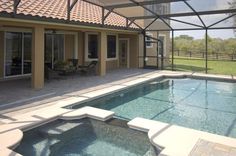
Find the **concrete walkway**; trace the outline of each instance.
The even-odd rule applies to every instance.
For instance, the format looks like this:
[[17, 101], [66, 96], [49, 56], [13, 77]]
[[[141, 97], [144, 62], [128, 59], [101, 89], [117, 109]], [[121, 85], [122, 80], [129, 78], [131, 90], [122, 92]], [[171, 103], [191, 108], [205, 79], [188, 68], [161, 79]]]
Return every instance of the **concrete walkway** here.
[[59, 79], [55, 79], [45, 82], [45, 87], [40, 90], [36, 90], [32, 89], [30, 83], [30, 79], [13, 80], [0, 82], [0, 114], [7, 111], [11, 111], [17, 109], [19, 109], [31, 106], [35, 106], [39, 105], [46, 104], [53, 101], [80, 95], [82, 93], [94, 90], [103, 88], [111, 84], [108, 83], [121, 83], [127, 81], [133, 80], [135, 76], [141, 76], [144, 74], [150, 74], [154, 72], [159, 72], [155, 70], [133, 69], [118, 69], [120, 70], [115, 70], [108, 72], [106, 76], [102, 77], [93, 75], [84, 76], [78, 75], [71, 75], [62, 77]]

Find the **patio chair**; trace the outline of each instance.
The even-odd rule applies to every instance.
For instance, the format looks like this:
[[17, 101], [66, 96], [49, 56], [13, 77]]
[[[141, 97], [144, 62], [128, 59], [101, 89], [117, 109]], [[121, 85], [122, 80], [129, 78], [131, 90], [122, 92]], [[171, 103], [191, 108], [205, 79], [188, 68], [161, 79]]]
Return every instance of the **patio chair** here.
[[86, 74], [93, 72], [96, 73], [96, 69], [97, 61], [93, 61], [88, 64], [89, 65], [78, 66], [78, 69], [81, 73]]

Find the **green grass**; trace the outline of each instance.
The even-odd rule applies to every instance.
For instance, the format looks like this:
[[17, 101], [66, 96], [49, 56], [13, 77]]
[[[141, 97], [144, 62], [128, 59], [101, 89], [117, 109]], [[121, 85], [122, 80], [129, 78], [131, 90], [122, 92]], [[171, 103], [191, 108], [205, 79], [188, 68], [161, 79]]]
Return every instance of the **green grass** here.
[[[180, 57], [175, 57], [174, 62], [174, 66], [176, 71], [188, 71], [201, 72], [205, 72], [205, 60], [203, 59], [192, 59]], [[216, 74], [231, 75], [236, 75], [236, 61], [208, 61], [208, 73]], [[170, 68], [169, 66], [168, 68]]]

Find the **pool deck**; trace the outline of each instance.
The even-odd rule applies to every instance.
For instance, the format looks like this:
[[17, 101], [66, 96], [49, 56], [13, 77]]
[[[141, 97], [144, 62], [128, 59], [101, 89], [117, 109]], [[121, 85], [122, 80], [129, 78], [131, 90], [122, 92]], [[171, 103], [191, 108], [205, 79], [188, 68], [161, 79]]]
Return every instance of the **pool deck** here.
[[[162, 77], [184, 77], [182, 76], [201, 78], [215, 79], [229, 81], [236, 81], [236, 77], [230, 76], [207, 75], [205, 74], [181, 72], [142, 70], [137, 69], [135, 70], [130, 70], [113, 73], [104, 77], [99, 77], [95, 76], [91, 78], [82, 78], [80, 82], [76, 79], [68, 81], [65, 80], [59, 81], [50, 89], [39, 92], [48, 94], [52, 91], [57, 89], [57, 85], [62, 83], [60, 95], [58, 91], [49, 101], [48, 98], [44, 98], [36, 101], [31, 99], [27, 102], [27, 107], [18, 106], [20, 109], [14, 109], [9, 112], [2, 112], [0, 116], [0, 152], [2, 156], [18, 155], [12, 151], [22, 138], [22, 131], [26, 131], [39, 125], [60, 118], [69, 120], [72, 119], [80, 119], [86, 117], [104, 121], [112, 117], [114, 114], [113, 112], [97, 109], [90, 107], [86, 107], [76, 110], [71, 110], [63, 108], [64, 106], [68, 106], [76, 103], [83, 102], [102, 96], [119, 91], [155, 78]], [[151, 142], [155, 145], [163, 149], [160, 155], [178, 156], [211, 155], [231, 156], [236, 155], [236, 139], [217, 135], [169, 124], [140, 118], [135, 118], [127, 124], [132, 128], [147, 132]], [[22, 104], [27, 101], [21, 100]], [[17, 102], [10, 102], [10, 104], [14, 104]], [[88, 83], [84, 83], [87, 79]], [[63, 84], [67, 82], [68, 84]]]

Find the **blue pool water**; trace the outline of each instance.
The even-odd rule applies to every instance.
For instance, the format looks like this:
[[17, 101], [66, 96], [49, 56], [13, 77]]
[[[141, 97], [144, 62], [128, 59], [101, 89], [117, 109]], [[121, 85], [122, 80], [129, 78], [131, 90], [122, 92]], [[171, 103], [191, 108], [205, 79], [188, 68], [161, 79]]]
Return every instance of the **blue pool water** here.
[[139, 131], [132, 130], [127, 127], [127, 123], [118, 119], [113, 119], [109, 121], [105, 122], [98, 121], [90, 119], [83, 119], [81, 120], [67, 121], [59, 120], [29, 131], [24, 133], [23, 139], [19, 146], [15, 150], [15, 151], [25, 156], [156, 156], [160, 151], [152, 146], [148, 139], [147, 134]]
[[205, 131], [227, 136], [236, 137], [236, 83], [220, 82], [207, 80], [187, 79], [164, 79], [162, 80], [155, 80], [115, 94], [110, 95], [85, 103], [73, 106], [72, 108], [76, 109], [86, 105], [113, 111], [115, 112], [117, 117], [130, 120], [136, 117], [141, 117], [149, 119], [156, 120], [168, 123]]

